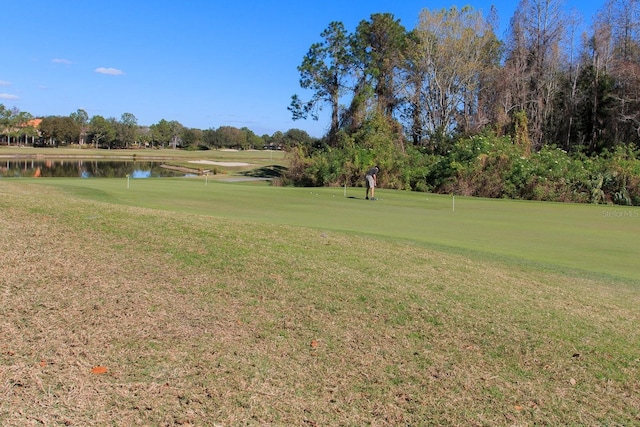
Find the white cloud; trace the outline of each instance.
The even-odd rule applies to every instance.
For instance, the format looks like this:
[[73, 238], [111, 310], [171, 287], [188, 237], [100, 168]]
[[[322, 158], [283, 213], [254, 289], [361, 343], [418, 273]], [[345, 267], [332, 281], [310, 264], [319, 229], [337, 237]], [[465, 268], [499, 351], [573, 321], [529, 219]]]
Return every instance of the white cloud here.
[[10, 86], [11, 84], [10, 82], [6, 81], [4, 81], [0, 80], [0, 86]]
[[12, 94], [0, 93], [0, 99], [7, 100], [17, 100], [20, 98], [17, 96]]
[[53, 63], [64, 64], [68, 65], [72, 64], [72, 61], [65, 59], [58, 58], [54, 58], [52, 61]]
[[100, 67], [95, 69], [95, 72], [102, 74], [111, 75], [123, 75], [124, 73], [123, 71], [115, 68], [110, 68]]

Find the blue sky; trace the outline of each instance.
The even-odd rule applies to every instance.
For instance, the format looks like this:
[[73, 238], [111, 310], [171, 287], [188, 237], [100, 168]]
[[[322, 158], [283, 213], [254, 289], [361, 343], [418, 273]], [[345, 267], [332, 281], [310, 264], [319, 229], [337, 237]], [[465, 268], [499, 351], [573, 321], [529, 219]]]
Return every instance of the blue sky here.
[[[0, 9], [0, 31], [4, 36], [0, 46], [0, 102], [9, 108], [16, 107], [35, 116], [68, 115], [78, 109], [85, 109], [90, 116], [119, 117], [126, 112], [134, 114], [140, 125], [151, 125], [162, 119], [179, 121], [185, 126], [204, 129], [226, 126], [247, 127], [259, 135], [299, 128], [318, 138], [326, 132], [328, 119], [293, 121], [287, 107], [293, 94], [306, 95], [299, 87], [299, 74], [296, 68], [312, 43], [321, 41], [320, 34], [331, 21], [342, 21], [349, 32], [373, 13], [386, 12], [393, 14], [408, 29], [414, 28], [420, 11], [425, 8], [432, 10], [469, 5], [486, 13], [493, 4], [497, 7], [502, 32], [506, 27], [517, 4], [511, 0], [453, 2], [449, 0], [416, 1], [412, 0], [324, 1], [308, 2], [298, 0], [286, 1], [155, 1], [117, 0], [67, 1], [38, 0], [23, 2], [3, 0]], [[587, 24], [605, 1], [566, 0], [566, 10], [577, 9]]]

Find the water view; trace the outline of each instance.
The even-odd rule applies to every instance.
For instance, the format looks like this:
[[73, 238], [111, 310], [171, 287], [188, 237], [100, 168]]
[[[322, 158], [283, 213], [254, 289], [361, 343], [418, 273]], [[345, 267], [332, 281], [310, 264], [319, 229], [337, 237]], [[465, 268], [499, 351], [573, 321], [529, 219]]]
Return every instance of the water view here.
[[83, 160], [64, 160], [60, 159], [50, 160], [35, 159], [7, 160], [3, 159], [0, 163], [0, 177], [4, 178], [19, 177], [68, 177], [91, 178], [120, 178], [128, 176], [132, 178], [140, 178], [185, 176], [185, 173], [167, 169], [163, 167], [161, 162], [143, 161]]

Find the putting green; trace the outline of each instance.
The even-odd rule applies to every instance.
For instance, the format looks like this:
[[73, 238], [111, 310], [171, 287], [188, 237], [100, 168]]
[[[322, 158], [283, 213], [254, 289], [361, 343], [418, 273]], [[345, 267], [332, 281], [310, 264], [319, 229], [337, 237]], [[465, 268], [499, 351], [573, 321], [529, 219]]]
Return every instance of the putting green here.
[[384, 239], [403, 240], [417, 245], [437, 247], [447, 250], [540, 268], [562, 269], [573, 274], [590, 275], [621, 279], [640, 280], [640, 271], [637, 267], [640, 248], [636, 241], [640, 233], [640, 209], [635, 207], [606, 206], [471, 198], [377, 189], [377, 201], [365, 201], [363, 188], [309, 188], [271, 187], [261, 182], [227, 183], [197, 178], [131, 180], [128, 189], [125, 180], [117, 179], [80, 180], [74, 179], [29, 180], [42, 184], [53, 185], [80, 196], [107, 202], [261, 222], [265, 224], [285, 224], [317, 228], [324, 232], [335, 231], [370, 235]]

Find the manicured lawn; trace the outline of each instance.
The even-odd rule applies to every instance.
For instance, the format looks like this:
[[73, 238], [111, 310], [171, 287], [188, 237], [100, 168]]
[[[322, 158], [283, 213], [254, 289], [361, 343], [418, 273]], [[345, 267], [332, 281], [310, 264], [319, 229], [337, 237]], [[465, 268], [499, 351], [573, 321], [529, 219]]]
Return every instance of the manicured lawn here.
[[135, 206], [223, 217], [238, 218], [270, 224], [284, 224], [371, 235], [386, 239], [403, 240], [424, 246], [485, 257], [490, 257], [524, 265], [532, 263], [543, 268], [567, 269], [586, 274], [600, 274], [612, 277], [640, 279], [640, 270], [636, 265], [640, 250], [637, 239], [640, 234], [640, 210], [636, 207], [603, 206], [466, 198], [387, 190], [379, 190], [378, 201], [364, 201], [364, 189], [356, 188], [345, 188], [275, 188], [260, 182], [246, 183], [231, 183], [207, 182], [201, 179], [131, 180], [128, 189], [125, 180], [58, 180], [46, 182], [95, 199]]

